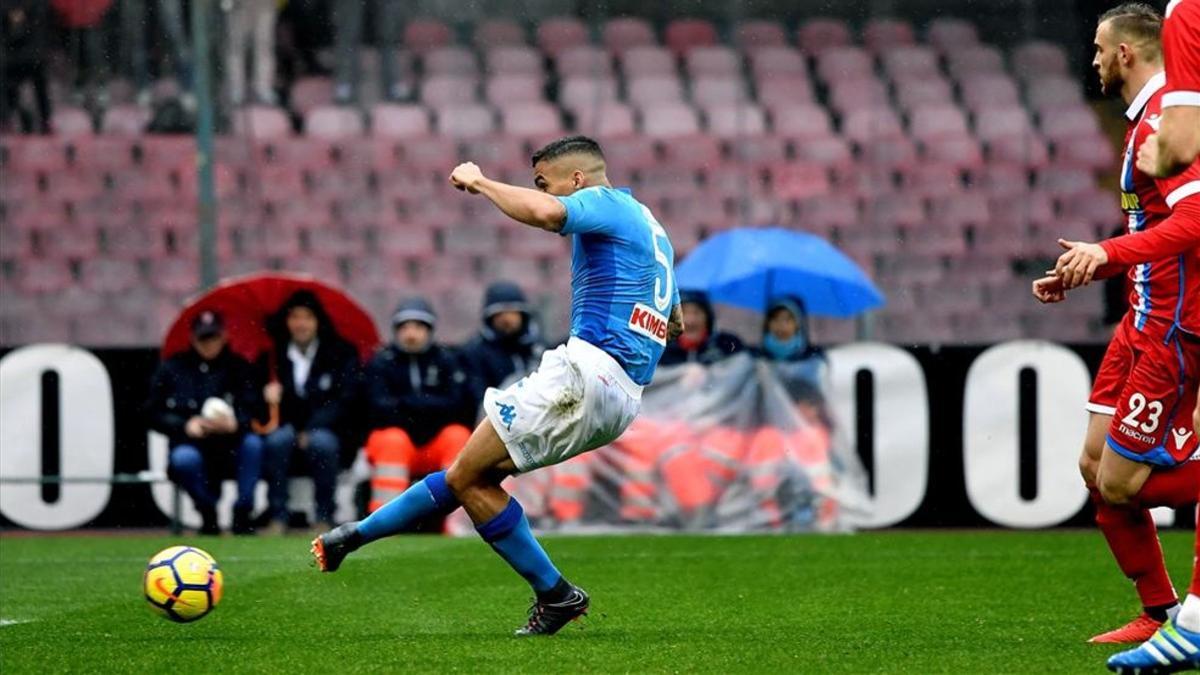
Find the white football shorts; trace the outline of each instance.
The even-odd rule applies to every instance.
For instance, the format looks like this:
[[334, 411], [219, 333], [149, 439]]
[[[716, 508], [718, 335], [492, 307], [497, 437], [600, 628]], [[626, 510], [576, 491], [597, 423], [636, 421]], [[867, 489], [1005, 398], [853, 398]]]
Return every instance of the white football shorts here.
[[485, 393], [484, 408], [488, 418], [504, 443], [519, 472], [525, 472], [562, 462], [579, 454], [607, 444], [619, 437], [635, 418], [640, 410], [642, 387], [632, 381], [622, 367], [608, 353], [585, 341], [572, 336], [566, 345], [545, 352], [537, 370], [505, 389], [489, 388]]

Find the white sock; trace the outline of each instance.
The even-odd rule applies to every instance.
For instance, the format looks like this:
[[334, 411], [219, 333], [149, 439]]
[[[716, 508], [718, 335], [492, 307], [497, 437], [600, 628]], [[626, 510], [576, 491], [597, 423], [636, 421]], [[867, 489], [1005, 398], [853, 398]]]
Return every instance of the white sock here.
[[1200, 596], [1193, 594], [1189, 594], [1186, 598], [1174, 620], [1175, 625], [1183, 629], [1193, 633], [1200, 632]]

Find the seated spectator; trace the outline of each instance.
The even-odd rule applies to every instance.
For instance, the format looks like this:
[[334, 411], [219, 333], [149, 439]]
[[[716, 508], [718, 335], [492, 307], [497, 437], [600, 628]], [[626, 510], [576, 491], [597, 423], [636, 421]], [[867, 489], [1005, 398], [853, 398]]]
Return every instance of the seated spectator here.
[[365, 371], [371, 433], [366, 442], [366, 455], [373, 469], [369, 510], [373, 511], [407, 488], [412, 478], [448, 467], [471, 435], [469, 429], [458, 422], [469, 393], [465, 375], [455, 354], [432, 341], [437, 316], [425, 298], [413, 298], [401, 302], [392, 318], [394, 341], [374, 356]]
[[[13, 112], [18, 112], [23, 132], [44, 134], [49, 133], [50, 105], [46, 72], [48, 30], [49, 19], [45, 3], [40, 0], [5, 0], [0, 18], [0, 28], [3, 40], [1, 50], [7, 55], [0, 61], [3, 65], [0, 77], [3, 87], [3, 97], [0, 101], [0, 130], [5, 128]], [[30, 82], [34, 90], [37, 111], [35, 119], [19, 109], [19, 95], [21, 84]]]
[[299, 454], [314, 484], [315, 518], [313, 527], [321, 531], [333, 529], [334, 493], [339, 465], [340, 433], [343, 429], [348, 405], [356, 387], [358, 363], [355, 350], [337, 334], [317, 297], [309, 291], [298, 291], [285, 302], [276, 319], [275, 380], [264, 386], [264, 398], [268, 405], [279, 405], [279, 426], [265, 435], [264, 476], [268, 483], [268, 498], [271, 523], [268, 531], [275, 535], [285, 533], [289, 519], [288, 503], [289, 469], [294, 454]]
[[168, 437], [170, 446], [168, 473], [190, 496], [202, 518], [201, 534], [219, 533], [216, 514], [221, 478], [232, 471], [236, 476], [238, 492], [234, 508], [233, 530], [236, 535], [253, 533], [251, 514], [255, 487], [260, 477], [263, 449], [262, 439], [250, 431], [251, 418], [261, 416], [263, 406], [251, 364], [229, 351], [222, 316], [209, 310], [197, 315], [191, 326], [191, 349], [163, 361], [153, 376], [147, 408], [151, 427]]
[[500, 388], [527, 375], [536, 369], [545, 348], [539, 327], [533, 320], [525, 294], [515, 283], [500, 281], [492, 284], [486, 289], [482, 314], [483, 325], [479, 333], [463, 349], [463, 359], [471, 384], [470, 392], [471, 398], [470, 416], [474, 419], [488, 387]]
[[766, 316], [761, 355], [773, 362], [792, 399], [799, 402], [824, 402], [823, 392], [827, 373], [827, 363], [824, 351], [811, 345], [806, 311], [801, 299], [779, 298], [770, 302]]
[[706, 365], [719, 361], [744, 349], [744, 345], [738, 337], [729, 333], [715, 331], [715, 315], [707, 294], [699, 291], [688, 291], [680, 290], [680, 300], [684, 323], [684, 332], [675, 340], [668, 343], [660, 360], [660, 366], [667, 366], [690, 362]]

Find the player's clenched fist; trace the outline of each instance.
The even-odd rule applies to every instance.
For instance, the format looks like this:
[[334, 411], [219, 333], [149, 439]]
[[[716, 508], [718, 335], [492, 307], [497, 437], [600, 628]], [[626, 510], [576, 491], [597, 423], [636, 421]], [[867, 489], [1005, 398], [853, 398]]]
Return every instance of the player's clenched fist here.
[[1035, 298], [1040, 302], [1045, 304], [1061, 302], [1065, 300], [1066, 294], [1061, 278], [1056, 276], [1051, 275], [1038, 279], [1033, 282], [1032, 291]]
[[459, 190], [464, 190], [474, 194], [478, 192], [476, 186], [484, 177], [479, 167], [472, 162], [465, 162], [458, 165], [452, 172], [449, 178], [452, 185]]
[[1097, 269], [1108, 262], [1108, 256], [1103, 247], [1097, 244], [1084, 242], [1072, 242], [1059, 239], [1058, 244], [1067, 251], [1062, 254], [1056, 262], [1055, 275], [1062, 278], [1064, 288], [1069, 290], [1090, 283]]
[[1158, 165], [1159, 161], [1159, 155], [1158, 134], [1155, 133], [1148, 136], [1140, 146], [1137, 154], [1136, 165], [1139, 170], [1148, 175], [1159, 177], [1162, 175]]

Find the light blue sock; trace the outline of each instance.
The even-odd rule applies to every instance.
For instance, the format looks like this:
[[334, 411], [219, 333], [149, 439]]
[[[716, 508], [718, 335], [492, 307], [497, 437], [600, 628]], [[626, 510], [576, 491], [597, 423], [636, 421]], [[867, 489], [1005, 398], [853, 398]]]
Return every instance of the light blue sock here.
[[458, 507], [459, 503], [446, 484], [444, 470], [427, 475], [423, 480], [412, 485], [400, 495], [392, 499], [356, 525], [363, 544], [407, 530], [420, 521], [428, 517], [448, 514]]
[[489, 543], [508, 564], [529, 582], [536, 593], [545, 593], [555, 588], [562, 576], [550, 560], [543, 548], [534, 537], [522, 508], [515, 498], [510, 499], [504, 510], [492, 519], [476, 528], [482, 538]]

